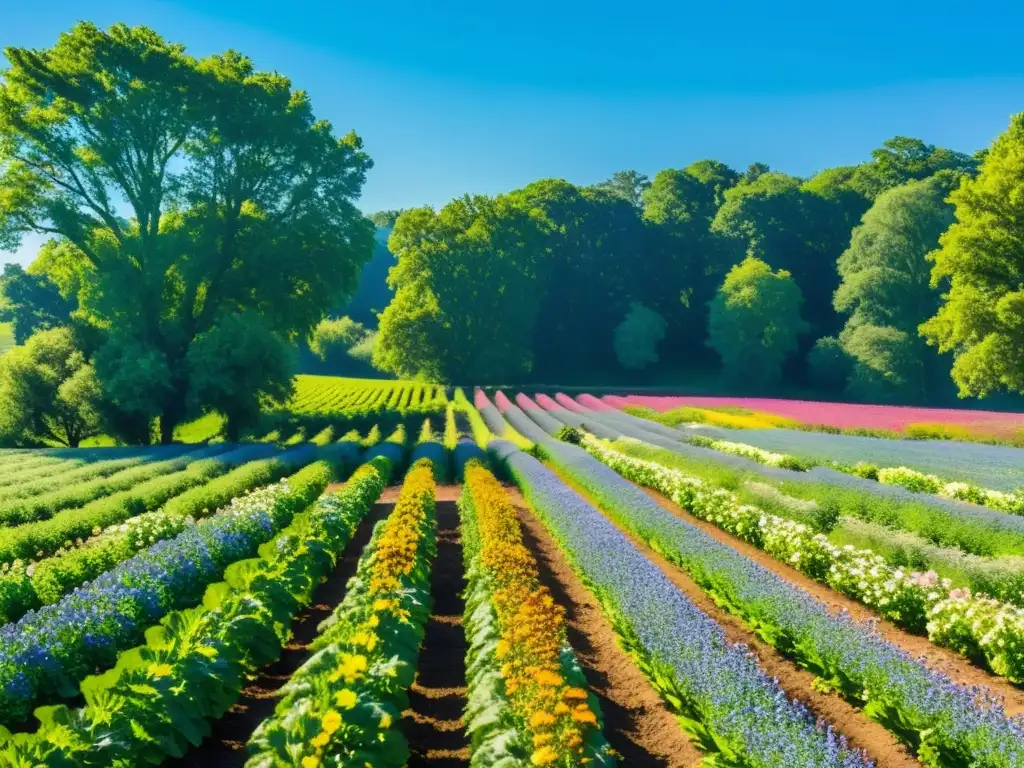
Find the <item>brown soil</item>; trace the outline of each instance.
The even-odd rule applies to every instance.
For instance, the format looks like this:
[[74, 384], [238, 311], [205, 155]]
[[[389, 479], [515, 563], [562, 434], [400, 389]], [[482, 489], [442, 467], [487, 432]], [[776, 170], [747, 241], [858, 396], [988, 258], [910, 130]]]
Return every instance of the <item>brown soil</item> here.
[[462, 715], [466, 704], [465, 658], [467, 646], [462, 626], [464, 603], [461, 596], [465, 586], [458, 515], [454, 500], [458, 495], [458, 486], [437, 487], [438, 552], [431, 576], [431, 592], [434, 600], [433, 613], [427, 624], [423, 646], [420, 653], [416, 680], [410, 690], [410, 707], [404, 714], [401, 727], [409, 742], [411, 754], [407, 767], [427, 766], [444, 767], [468, 765], [470, 756]]
[[882, 619], [874, 612], [859, 602], [840, 594], [755, 547], [733, 536], [710, 523], [697, 519], [665, 496], [648, 488], [637, 485], [658, 502], [662, 507], [704, 531], [711, 536], [822, 601], [834, 613], [844, 611], [860, 621], [873, 620], [879, 633], [884, 639], [922, 661], [931, 668], [941, 672], [955, 681], [971, 685], [985, 686], [994, 693], [1004, 698], [1007, 713], [1011, 715], [1024, 713], [1024, 690], [1001, 678], [993, 675], [974, 665], [961, 655], [933, 644], [925, 637], [911, 634]]
[[703, 755], [690, 741], [674, 716], [629, 657], [619, 646], [614, 631], [590, 592], [583, 586], [542, 524], [530, 513], [518, 490], [510, 488], [509, 493], [517, 509], [523, 529], [524, 542], [536, 557], [541, 581], [567, 612], [568, 638], [579, 659], [591, 688], [599, 700], [604, 720], [604, 733], [610, 744], [622, 757], [622, 765], [666, 768], [688, 768], [699, 764]]
[[190, 749], [182, 758], [166, 761], [164, 765], [186, 768], [230, 768], [243, 766], [247, 759], [246, 744], [256, 727], [273, 712], [278, 700], [278, 691], [310, 656], [309, 644], [316, 638], [318, 625], [331, 614], [344, 598], [348, 581], [355, 572], [359, 558], [372, 533], [374, 525], [390, 513], [394, 503], [382, 500], [372, 507], [370, 514], [362, 521], [331, 574], [315, 591], [311, 604], [295, 618], [292, 627], [292, 637], [276, 662], [262, 669], [243, 691], [241, 697], [222, 718], [212, 724], [212, 734], [198, 747]]
[[[761, 640], [737, 617], [723, 610], [694, 582], [679, 569], [622, 527], [617, 526], [642, 554], [659, 568], [690, 601], [719, 624], [730, 642], [743, 644], [749, 647], [757, 659], [760, 667], [768, 676], [776, 679], [789, 698], [803, 702], [814, 715], [829, 723], [839, 732], [847, 737], [851, 746], [864, 750], [879, 768], [920, 768], [920, 764], [894, 735], [867, 717], [836, 694], [819, 692], [813, 688], [815, 676], [787, 659]], [[563, 475], [558, 474], [564, 482], [593, 503], [586, 493]]]

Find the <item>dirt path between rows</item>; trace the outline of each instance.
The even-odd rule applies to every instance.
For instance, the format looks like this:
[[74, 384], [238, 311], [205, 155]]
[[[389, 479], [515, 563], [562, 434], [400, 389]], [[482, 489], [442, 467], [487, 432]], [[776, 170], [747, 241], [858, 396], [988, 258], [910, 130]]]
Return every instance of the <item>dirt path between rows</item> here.
[[974, 665], [964, 657], [954, 651], [937, 646], [924, 637], [911, 634], [882, 619], [868, 607], [837, 592], [712, 524], [698, 519], [660, 493], [640, 485], [636, 485], [667, 511], [704, 531], [717, 540], [780, 576], [788, 582], [810, 594], [826, 605], [834, 614], [844, 610], [859, 621], [873, 621], [881, 637], [919, 659], [930, 668], [941, 672], [953, 680], [972, 686], [984, 686], [1004, 699], [1007, 715], [1024, 714], [1024, 692], [1021, 688]]
[[[836, 731], [846, 736], [851, 746], [864, 750], [879, 768], [920, 768], [920, 764], [894, 735], [836, 694], [819, 692], [813, 687], [815, 676], [792, 662], [762, 641], [738, 618], [718, 606], [704, 590], [675, 566], [617, 523], [611, 521], [647, 559], [654, 563], [689, 600], [721, 626], [729, 642], [743, 644], [749, 647], [757, 659], [760, 667], [768, 676], [776, 679], [789, 698], [803, 702], [813, 714], [832, 725]], [[554, 467], [550, 467], [566, 484], [596, 507], [600, 508], [589, 495]]]
[[427, 766], [435, 768], [451, 768], [468, 765], [470, 756], [462, 715], [467, 701], [465, 658], [467, 646], [462, 624], [465, 605], [461, 596], [465, 587], [458, 513], [454, 500], [460, 489], [456, 486], [438, 486], [437, 491], [438, 551], [431, 577], [431, 591], [434, 601], [433, 612], [426, 627], [424, 642], [418, 659], [416, 679], [409, 692], [410, 708], [405, 712], [400, 725], [409, 742], [411, 757], [407, 764], [408, 768]]
[[283, 650], [279, 660], [262, 669], [243, 691], [239, 699], [222, 718], [212, 723], [212, 734], [198, 747], [190, 749], [182, 758], [166, 761], [164, 765], [180, 768], [234, 768], [243, 766], [247, 759], [246, 744], [256, 727], [273, 712], [278, 700], [279, 690], [311, 655], [309, 645], [318, 635], [317, 627], [344, 599], [348, 581], [354, 574], [360, 557], [371, 536], [375, 524], [386, 517], [394, 507], [393, 501], [385, 501], [382, 497], [360, 524], [333, 571], [314, 593], [311, 604], [295, 618], [292, 627], [293, 636]]
[[510, 487], [508, 493], [519, 514], [525, 544], [536, 557], [541, 582], [566, 610], [568, 640], [575, 651], [592, 690], [599, 700], [604, 720], [604, 734], [611, 746], [621, 755], [622, 765], [658, 768], [690, 768], [699, 764], [703, 755], [690, 741], [675, 717], [630, 658], [619, 646], [615, 633], [593, 596], [576, 576], [546, 529], [530, 511], [518, 490]]

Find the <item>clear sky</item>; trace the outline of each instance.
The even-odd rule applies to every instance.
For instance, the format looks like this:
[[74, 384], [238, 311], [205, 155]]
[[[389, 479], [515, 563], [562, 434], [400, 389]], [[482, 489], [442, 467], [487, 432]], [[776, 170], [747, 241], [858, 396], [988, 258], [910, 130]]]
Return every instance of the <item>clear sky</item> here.
[[[506, 2], [249, 0], [0, 0], [0, 46], [49, 47], [63, 29], [84, 18], [105, 26], [117, 21], [148, 25], [200, 55], [232, 47], [251, 56], [259, 68], [279, 70], [311, 94], [317, 115], [331, 119], [339, 133], [355, 128], [375, 163], [360, 203], [365, 212], [426, 204], [439, 205], [466, 192], [497, 193], [549, 176], [589, 185], [627, 167], [650, 174], [710, 156], [741, 169], [754, 160], [803, 177], [823, 167], [860, 162], [887, 137], [901, 133], [967, 152], [987, 145], [1024, 106], [1024, 58], [1019, 54], [1024, 4], [1018, 1], [806, 0], [606, 1], [559, 0]], [[29, 238], [13, 258], [25, 264], [34, 257], [39, 240]]]

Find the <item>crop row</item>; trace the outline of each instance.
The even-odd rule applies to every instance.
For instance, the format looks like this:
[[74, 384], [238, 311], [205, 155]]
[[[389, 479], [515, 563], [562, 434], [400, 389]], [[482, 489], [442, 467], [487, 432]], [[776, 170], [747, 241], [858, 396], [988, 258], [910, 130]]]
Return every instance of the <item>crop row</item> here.
[[989, 669], [1017, 683], [1024, 682], [1024, 610], [960, 589], [952, 590], [950, 580], [940, 580], [935, 573], [920, 573], [891, 565], [873, 551], [833, 545], [823, 534], [815, 534], [806, 525], [768, 513], [755, 507], [741, 504], [729, 490], [709, 488], [695, 478], [656, 463], [630, 457], [593, 438], [585, 437], [582, 443], [588, 452], [626, 478], [661, 492], [695, 516], [712, 523], [843, 594], [864, 603], [895, 624], [984, 663]]
[[[9, 737], [1, 755], [14, 765], [56, 764], [78, 766], [156, 764], [170, 756], [179, 757], [210, 734], [210, 721], [222, 716], [237, 699], [249, 673], [275, 659], [290, 635], [292, 620], [310, 600], [314, 589], [331, 569], [386, 483], [391, 470], [383, 458], [358, 469], [340, 493], [323, 497], [304, 514], [298, 508], [290, 524], [254, 559], [237, 561], [224, 572], [225, 581], [208, 586], [200, 606], [170, 614], [146, 634], [146, 643], [122, 654], [110, 672], [86, 680], [82, 686], [86, 706], [73, 710], [63, 706], [53, 709], [35, 733]], [[316, 471], [322, 480], [331, 474], [325, 467], [304, 470], [309, 476]]]
[[109, 475], [74, 481], [59, 477], [53, 480], [48, 491], [43, 493], [0, 503], [0, 525], [15, 525], [48, 519], [61, 510], [80, 507], [96, 499], [129, 489], [145, 481], [182, 470], [194, 462], [223, 453], [233, 446], [229, 444], [217, 444], [199, 448], [177, 457], [154, 462], [149, 462], [121, 469]]
[[249, 744], [251, 768], [287, 765], [371, 765], [375, 768], [403, 767], [410, 756], [407, 742], [396, 726], [408, 704], [407, 690], [413, 682], [425, 625], [431, 611], [430, 574], [436, 554], [437, 526], [433, 469], [428, 459], [414, 465], [406, 475], [398, 501], [388, 518], [377, 526], [339, 608], [320, 626], [321, 632], [313, 646], [316, 652], [285, 684], [276, 712], [255, 731]]
[[172, 498], [158, 511], [143, 513], [122, 523], [113, 525], [87, 540], [79, 547], [70, 547], [34, 563], [18, 562], [0, 577], [0, 622], [5, 623], [16, 620], [29, 610], [56, 602], [73, 588], [80, 586], [155, 543], [179, 534], [198, 520], [209, 516], [235, 498], [277, 480], [319, 456], [335, 463], [351, 464], [355, 457], [351, 451], [324, 449], [315, 452], [304, 447], [271, 458], [254, 460]]
[[519, 522], [502, 486], [482, 464], [474, 460], [466, 466], [463, 490], [459, 505], [467, 582], [464, 626], [468, 640], [467, 669], [469, 705], [465, 717], [472, 750], [471, 765], [486, 768], [497, 765], [615, 765], [614, 757], [602, 734], [598, 702], [591, 693], [575, 653], [567, 641], [564, 610], [540, 582], [535, 559], [523, 543]]
[[898, 486], [886, 485], [819, 466], [805, 472], [800, 472], [768, 466], [746, 458], [680, 442], [678, 432], [660, 424], [648, 422], [604, 406], [604, 411], [591, 411], [591, 417], [623, 434], [670, 451], [695, 465], [728, 468], [780, 487], [783, 492], [802, 498], [838, 504], [843, 512], [870, 522], [915, 533], [940, 546], [955, 547], [969, 553], [982, 556], [1009, 555], [1024, 555], [1024, 518], [994, 511], [975, 505], [931, 495], [910, 492]]
[[761, 670], [746, 648], [730, 643], [719, 625], [696, 607], [629, 540], [596, 509], [539, 462], [506, 442], [494, 441], [491, 448], [505, 460], [518, 485], [559, 544], [578, 575], [597, 596], [631, 656], [680, 716], [683, 725], [703, 750], [719, 754], [723, 764], [740, 764], [761, 768], [789, 765], [850, 768], [868, 763], [829, 728], [820, 728], [803, 705], [789, 701], [778, 685]]
[[439, 386], [414, 382], [402, 382], [359, 380], [341, 380], [310, 376], [302, 376], [297, 379], [297, 393], [288, 406], [292, 413], [352, 417], [390, 411], [406, 414], [442, 412], [447, 404], [445, 389]]
[[184, 469], [170, 474], [156, 477], [130, 488], [95, 500], [79, 508], [63, 510], [49, 519], [0, 530], [0, 562], [11, 563], [16, 560], [41, 559], [99, 532], [111, 525], [123, 522], [144, 512], [155, 510], [170, 499], [223, 473], [235, 466], [276, 452], [272, 446], [251, 445], [240, 447], [216, 457], [194, 462]]
[[805, 471], [815, 466], [826, 466], [835, 470], [885, 484], [898, 486], [915, 493], [935, 494], [947, 498], [976, 504], [1009, 514], [1024, 515], [1024, 490], [1008, 493], [981, 487], [968, 483], [944, 480], [934, 475], [903, 467], [880, 467], [875, 464], [865, 462], [849, 465], [826, 459], [814, 460], [766, 450], [744, 443], [714, 439], [698, 435], [690, 435], [682, 438], [692, 444], [718, 451], [742, 456], [766, 465], [799, 471]]
[[139, 642], [145, 629], [169, 611], [194, 605], [203, 587], [219, 578], [227, 564], [256, 554], [257, 547], [272, 538], [321, 493], [334, 474], [328, 462], [317, 462], [278, 484], [234, 500], [227, 509], [171, 539], [158, 542], [58, 602], [29, 613], [19, 620], [0, 629], [0, 722], [8, 724], [26, 720], [35, 705], [74, 696], [80, 681], [93, 669], [111, 667], [119, 653]]
[[613, 519], [666, 556], [725, 607], [751, 625], [765, 641], [791, 655], [851, 701], [909, 745], [927, 765], [1013, 766], [1024, 758], [1024, 717], [1007, 717], [999, 701], [990, 694], [966, 689], [881, 639], [869, 628], [844, 615], [832, 615], [824, 604], [684, 520], [669, 513], [648, 496], [582, 450], [562, 443], [544, 446], [558, 466], [595, 497]]

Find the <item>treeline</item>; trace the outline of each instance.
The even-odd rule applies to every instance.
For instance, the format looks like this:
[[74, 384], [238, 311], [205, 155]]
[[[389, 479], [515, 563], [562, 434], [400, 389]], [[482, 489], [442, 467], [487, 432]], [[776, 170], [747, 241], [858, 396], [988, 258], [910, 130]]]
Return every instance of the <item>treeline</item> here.
[[[562, 180], [544, 180], [496, 197], [466, 195], [438, 209], [417, 208], [398, 215], [387, 244], [398, 260], [388, 279], [396, 295], [381, 316], [372, 360], [381, 370], [444, 382], [605, 381], [610, 371], [658, 366], [674, 371], [719, 365], [724, 375], [754, 390], [790, 383], [869, 400], [928, 401], [952, 391], [951, 366], [961, 369], [955, 378], [963, 395], [980, 395], [1001, 389], [1020, 390], [1020, 363], [1015, 362], [1018, 379], [992, 370], [979, 375], [977, 367], [991, 364], [977, 348], [981, 332], [998, 326], [1019, 334], [1013, 319], [990, 318], [963, 336], [955, 318], [970, 308], [955, 302], [959, 285], [990, 281], [978, 290], [994, 299], [1020, 289], [1024, 251], [1017, 222], [1024, 179], [1018, 156], [1024, 153], [1020, 115], [992, 149], [969, 155], [900, 136], [887, 141], [861, 165], [827, 169], [805, 180], [754, 163], [743, 173], [711, 159], [660, 172], [652, 179], [627, 170], [594, 187], [579, 187]], [[990, 276], [966, 275], [964, 262], [987, 258], [984, 245], [961, 233], [985, 216], [1013, 238], [992, 246]], [[383, 212], [380, 224], [390, 223], [396, 212]]]

